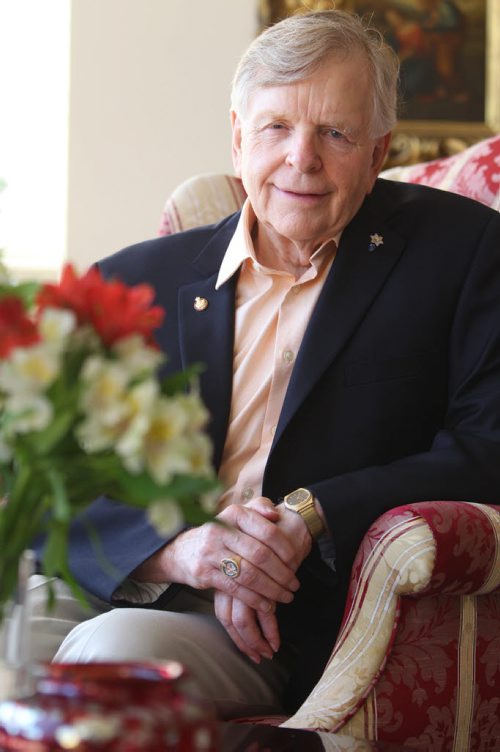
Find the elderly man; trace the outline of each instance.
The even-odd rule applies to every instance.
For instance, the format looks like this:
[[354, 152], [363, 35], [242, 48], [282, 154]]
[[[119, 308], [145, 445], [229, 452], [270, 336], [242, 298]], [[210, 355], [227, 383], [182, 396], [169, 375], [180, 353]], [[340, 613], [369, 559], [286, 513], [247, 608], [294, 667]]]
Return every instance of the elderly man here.
[[100, 268], [130, 284], [151, 281], [169, 316], [158, 337], [173, 372], [192, 362], [206, 363], [200, 389], [210, 411], [215, 463], [224, 486], [219, 515], [225, 526], [212, 523], [184, 530], [170, 540], [159, 538], [139, 512], [107, 499], [96, 500], [88, 514], [111, 568], [103, 565], [82, 525], [74, 528], [71, 549], [73, 571], [84, 588], [100, 600], [101, 614], [77, 626], [65, 640], [55, 660], [83, 661], [177, 658], [190, 667], [200, 693], [214, 701], [221, 717], [295, 709], [318, 679], [336, 637], [353, 558], [364, 532], [382, 512], [400, 503], [443, 498], [500, 502], [500, 216], [486, 207], [441, 191], [378, 180], [395, 121], [397, 64], [388, 47], [356, 18], [336, 10], [290, 17], [263, 33], [245, 53], [235, 76], [232, 101], [233, 159], [249, 197], [242, 211], [216, 225], [138, 244], [103, 261]]

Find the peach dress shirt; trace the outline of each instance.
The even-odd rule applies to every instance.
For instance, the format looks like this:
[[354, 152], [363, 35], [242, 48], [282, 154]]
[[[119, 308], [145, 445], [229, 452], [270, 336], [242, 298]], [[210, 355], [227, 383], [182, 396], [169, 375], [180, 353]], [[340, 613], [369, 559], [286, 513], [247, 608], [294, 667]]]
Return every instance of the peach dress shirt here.
[[252, 239], [252, 232], [256, 218], [248, 199], [244, 205], [239, 223], [222, 262], [216, 285], [217, 289], [241, 268], [236, 291], [234, 352], [233, 361], [233, 386], [229, 425], [219, 475], [225, 489], [220, 500], [220, 509], [230, 503], [243, 503], [261, 494], [263, 473], [281, 411], [294, 363], [313, 309], [334, 259], [339, 237], [329, 240], [319, 247], [312, 256], [309, 264], [297, 280], [293, 274], [263, 266], [256, 259]]

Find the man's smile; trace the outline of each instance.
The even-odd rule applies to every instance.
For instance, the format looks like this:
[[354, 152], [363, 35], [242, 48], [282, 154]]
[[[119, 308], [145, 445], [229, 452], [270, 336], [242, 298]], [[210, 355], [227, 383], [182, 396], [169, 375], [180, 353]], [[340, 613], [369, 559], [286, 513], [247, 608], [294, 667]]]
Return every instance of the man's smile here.
[[324, 191], [308, 191], [296, 189], [292, 189], [282, 188], [278, 186], [274, 186], [277, 191], [287, 197], [298, 200], [302, 200], [317, 201], [322, 199], [329, 195], [329, 193]]

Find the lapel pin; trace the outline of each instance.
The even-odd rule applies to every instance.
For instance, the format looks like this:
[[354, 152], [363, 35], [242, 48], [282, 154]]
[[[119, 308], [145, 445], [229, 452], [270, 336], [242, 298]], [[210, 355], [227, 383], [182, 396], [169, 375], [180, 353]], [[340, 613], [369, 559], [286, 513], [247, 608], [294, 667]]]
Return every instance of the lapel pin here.
[[375, 234], [370, 235], [370, 243], [368, 247], [368, 252], [372, 252], [381, 245], [383, 245], [384, 241], [382, 236], [377, 233], [373, 233]]
[[196, 296], [194, 302], [194, 309], [199, 312], [203, 311], [207, 308], [209, 304], [207, 299], [203, 297], [200, 297]]

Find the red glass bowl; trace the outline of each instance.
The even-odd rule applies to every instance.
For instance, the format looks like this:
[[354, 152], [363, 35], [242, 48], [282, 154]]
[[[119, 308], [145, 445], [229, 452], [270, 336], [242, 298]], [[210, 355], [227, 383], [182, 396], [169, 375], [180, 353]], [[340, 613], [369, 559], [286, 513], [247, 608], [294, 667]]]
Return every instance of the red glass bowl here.
[[77, 750], [81, 752], [136, 752], [145, 750], [159, 752], [175, 750], [181, 752], [215, 752], [217, 746], [215, 718], [211, 709], [190, 694], [185, 688], [186, 672], [178, 662], [144, 663], [41, 664], [33, 668], [33, 693], [29, 696], [0, 703], [0, 749], [28, 752], [57, 752], [61, 750]]

